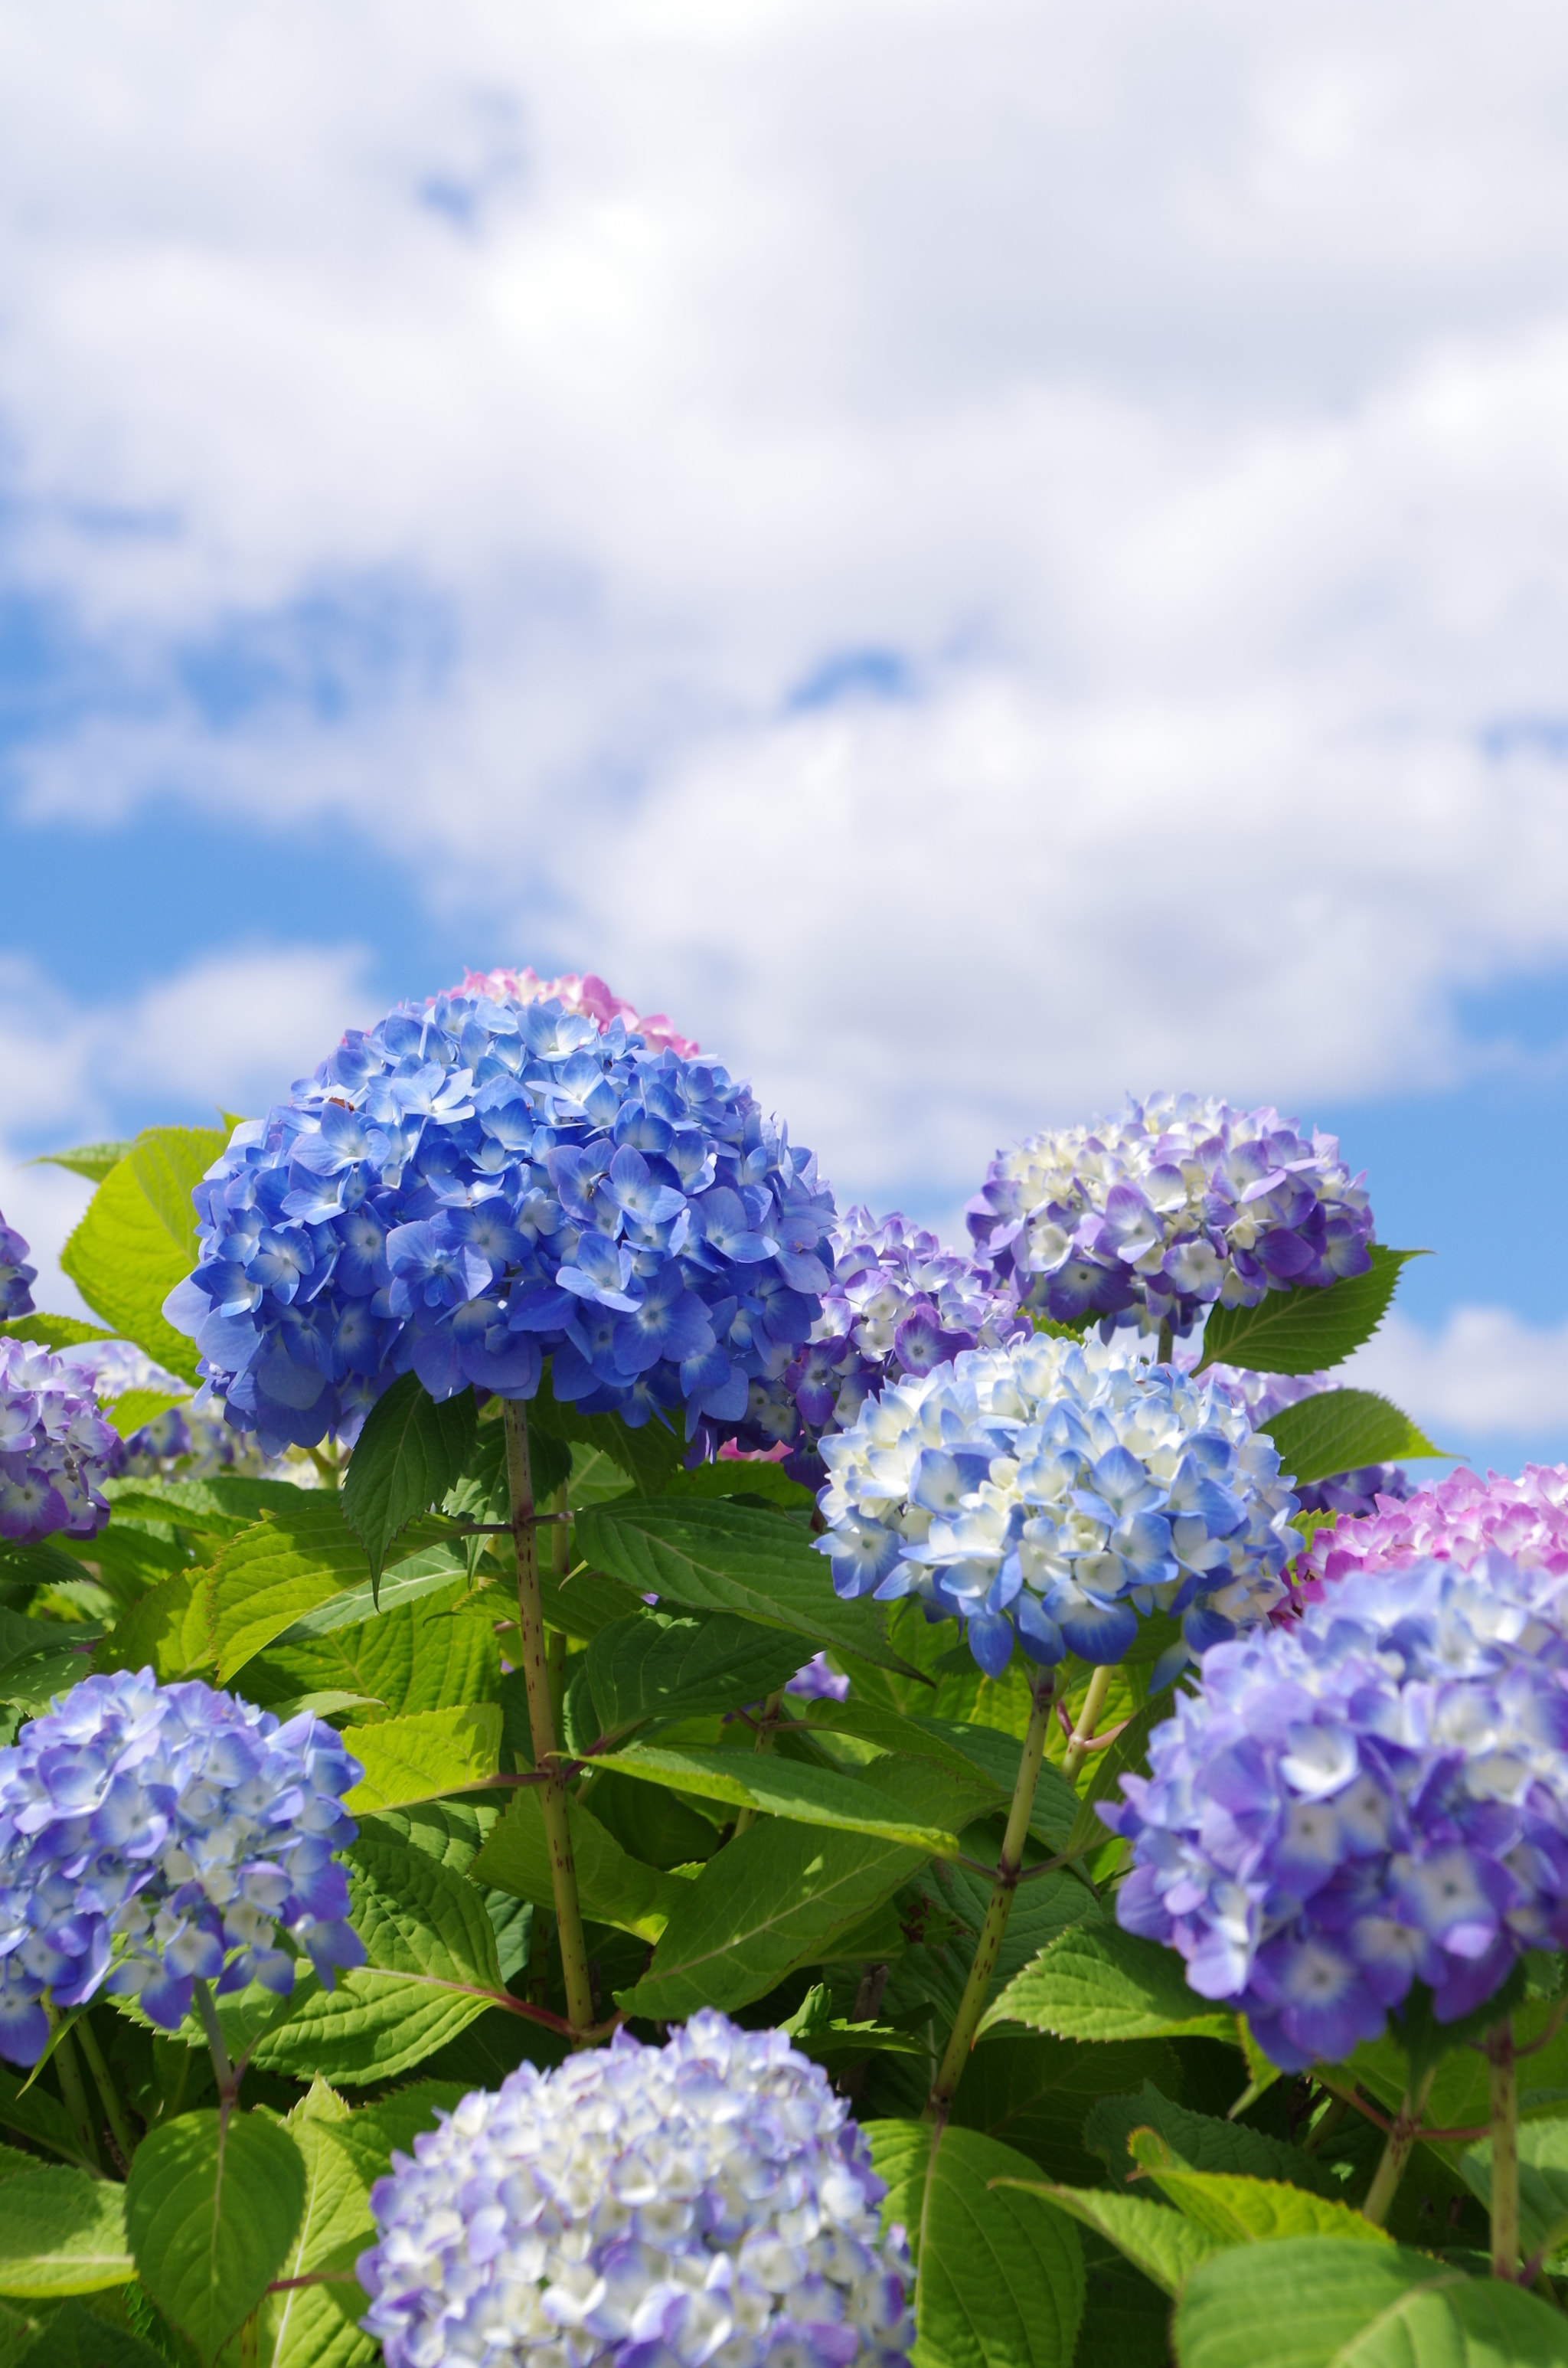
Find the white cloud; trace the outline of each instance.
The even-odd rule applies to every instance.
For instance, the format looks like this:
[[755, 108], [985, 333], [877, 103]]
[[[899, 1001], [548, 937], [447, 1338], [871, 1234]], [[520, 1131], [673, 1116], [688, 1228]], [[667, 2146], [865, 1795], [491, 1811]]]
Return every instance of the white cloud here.
[[1463, 1452], [1471, 1440], [1513, 1437], [1535, 1440], [1551, 1434], [1568, 1435], [1568, 1322], [1551, 1327], [1534, 1327], [1505, 1307], [1467, 1305], [1455, 1309], [1437, 1335], [1395, 1312], [1343, 1372], [1346, 1383], [1381, 1390], [1405, 1409], [1440, 1445]]

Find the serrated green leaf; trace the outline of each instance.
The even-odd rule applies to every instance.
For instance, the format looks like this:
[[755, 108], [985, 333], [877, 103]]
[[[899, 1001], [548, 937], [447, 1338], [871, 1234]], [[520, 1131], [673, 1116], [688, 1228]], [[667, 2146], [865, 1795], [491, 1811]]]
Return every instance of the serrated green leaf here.
[[97, 2165], [89, 2162], [68, 2113], [57, 2099], [40, 2086], [27, 2087], [25, 2078], [0, 2064], [0, 2127], [32, 2140], [70, 2163], [97, 2170]]
[[61, 1266], [116, 1334], [140, 1346], [163, 1367], [194, 1384], [199, 1379], [195, 1343], [171, 1326], [162, 1314], [164, 1301], [196, 1264], [198, 1228], [191, 1190], [226, 1147], [227, 1133], [215, 1129], [156, 1128], [144, 1131], [104, 1178], [61, 1255]]
[[1370, 1269], [1324, 1287], [1301, 1286], [1286, 1291], [1269, 1291], [1254, 1308], [1211, 1307], [1204, 1327], [1202, 1370], [1216, 1360], [1248, 1370], [1301, 1375], [1339, 1365], [1375, 1334], [1392, 1301], [1404, 1263], [1426, 1253], [1370, 1247]]
[[465, 1388], [443, 1402], [433, 1400], [412, 1371], [396, 1380], [372, 1407], [350, 1459], [342, 1491], [343, 1512], [368, 1554], [372, 1579], [379, 1583], [391, 1544], [414, 1520], [437, 1506], [459, 1479], [475, 1445], [478, 1405], [472, 1389]]
[[642, 1593], [697, 1611], [729, 1611], [806, 1638], [809, 1651], [837, 1645], [875, 1665], [918, 1676], [888, 1644], [879, 1611], [867, 1600], [842, 1601], [835, 1595], [825, 1562], [814, 1553], [808, 1534], [779, 1514], [726, 1501], [706, 1504], [661, 1499], [646, 1503], [625, 1499], [583, 1511], [574, 1526], [577, 1551], [598, 1567]]
[[[352, 2271], [353, 2256], [374, 2238], [375, 2226], [369, 2203], [368, 2185], [356, 2160], [332, 2141], [350, 2118], [350, 2107], [318, 2075], [306, 2097], [289, 2113], [284, 2125], [300, 2151], [305, 2169], [305, 2195], [298, 2230], [277, 2274], [281, 2282], [327, 2271]], [[376, 2358], [376, 2346], [356, 2325], [367, 2301], [356, 2280], [349, 2278], [267, 2294], [261, 2305], [256, 2357], [269, 2368], [364, 2368]]]
[[33, 2299], [92, 2293], [124, 2283], [135, 2272], [127, 2238], [123, 2190], [76, 2168], [38, 2167], [0, 2180], [0, 2295]]
[[1547, 2304], [1514, 2286], [1467, 2277], [1463, 2271], [1412, 2250], [1319, 2237], [1229, 2248], [1193, 2271], [1176, 2307], [1175, 2341], [1179, 2368], [1257, 2368], [1260, 2329], [1265, 2330], [1268, 2368], [1562, 2368], [1568, 2362], [1568, 2322]]
[[[1550, 2257], [1559, 2251], [1568, 2235], [1568, 2119], [1522, 2123], [1517, 2132], [1521, 2253], [1528, 2258], [1539, 2251]], [[1468, 2147], [1460, 2159], [1460, 2168], [1468, 2186], [1489, 2213], [1491, 2205], [1492, 2143], [1489, 2137]]]
[[1175, 2298], [1195, 2269], [1224, 2247], [1225, 2241], [1165, 2205], [1138, 2197], [1080, 2190], [1055, 2183], [1020, 2180], [1021, 2191], [1041, 2196], [1082, 2224], [1108, 2238], [1124, 2257], [1165, 2294]]
[[413, 2155], [415, 2136], [437, 2126], [437, 2112], [453, 2111], [466, 2091], [462, 2084], [452, 2080], [424, 2079], [397, 2089], [347, 2115], [335, 2116], [328, 2126], [328, 2135], [353, 2163], [366, 2192], [389, 2170], [393, 2150]]
[[149, 1480], [139, 1478], [108, 1482], [104, 1489], [117, 1516], [177, 1525], [181, 1528], [222, 1538], [236, 1535], [269, 1510], [286, 1515], [301, 1496], [316, 1497], [324, 1492], [294, 1483], [219, 1473], [201, 1479]]
[[360, 1626], [402, 1606], [449, 1593], [457, 1578], [467, 1578], [451, 1543], [443, 1538], [426, 1545], [425, 1525], [418, 1524], [400, 1540], [378, 1591], [369, 1578], [330, 1597], [300, 1616], [272, 1642], [278, 1647], [293, 1649], [346, 1628]]
[[287, 2256], [304, 2210], [306, 2167], [297, 2145], [285, 2128], [259, 2114], [201, 2110], [151, 2131], [137, 2150], [124, 2193], [125, 2220], [138, 2275], [160, 2307], [210, 2363], [254, 2308]]
[[211, 1667], [216, 1657], [210, 1621], [210, 1571], [192, 1569], [174, 1574], [146, 1590], [96, 1648], [93, 1664], [95, 1670], [139, 1669], [150, 1665], [160, 1681], [166, 1683]]
[[391, 1602], [393, 1579], [388, 1579], [381, 1613], [293, 1645], [276, 1641], [246, 1668], [246, 1697], [271, 1708], [298, 1693], [334, 1688], [381, 1704], [386, 1718], [500, 1699], [501, 1666], [495, 1622], [511, 1606], [496, 1589], [472, 1592], [465, 1578], [448, 1570], [442, 1585], [412, 1600]]
[[1374, 1393], [1353, 1389], [1324, 1390], [1283, 1410], [1260, 1428], [1273, 1440], [1284, 1472], [1301, 1486], [1348, 1470], [1407, 1457], [1435, 1456], [1443, 1453], [1392, 1402]]
[[81, 1643], [71, 1641], [78, 1623], [56, 1627], [56, 1634], [61, 1641], [46, 1649], [15, 1659], [0, 1675], [0, 1696], [31, 1716], [44, 1711], [56, 1695], [65, 1693], [90, 1673], [93, 1666], [93, 1632], [84, 1623], [80, 1624]]
[[1256, 2180], [1282, 2180], [1332, 2200], [1342, 2194], [1341, 2183], [1316, 2158], [1286, 2141], [1238, 2121], [1234, 2123], [1192, 2110], [1170, 2099], [1147, 2078], [1137, 2092], [1104, 2095], [1089, 2112], [1084, 2126], [1085, 2146], [1103, 2162], [1114, 2186], [1121, 2186], [1138, 2174], [1129, 2141], [1137, 2129], [1153, 2129], [1166, 2145], [1176, 2165], [1200, 2172], [1240, 2174]]
[[660, 1745], [656, 1742], [601, 1755], [599, 1765], [624, 1775], [807, 1825], [884, 1836], [928, 1854], [957, 1855], [960, 1846], [952, 1827], [933, 1821], [937, 1802], [963, 1823], [996, 1805], [994, 1789], [974, 1779], [949, 1778], [920, 1762], [886, 1761], [879, 1782], [878, 1762], [860, 1778], [769, 1755]]
[[498, 1703], [483, 1703], [421, 1712], [342, 1731], [344, 1747], [363, 1765], [365, 1775], [345, 1798], [345, 1809], [354, 1816], [409, 1803], [434, 1799], [483, 1781], [498, 1772], [502, 1713]]
[[[634, 1860], [583, 1804], [568, 1796], [568, 1819], [580, 1902], [585, 1917], [655, 1941], [663, 1933], [687, 1886], [680, 1879]], [[492, 1832], [471, 1869], [473, 1881], [547, 1907], [554, 1907], [550, 1855], [537, 1786], [518, 1787], [506, 1812]]]
[[60, 1167], [97, 1183], [101, 1183], [131, 1152], [134, 1144], [126, 1141], [111, 1141], [78, 1146], [57, 1154], [39, 1155], [26, 1164], [34, 1165], [47, 1164]]
[[0, 2361], [8, 2368], [11, 2361], [25, 2359], [27, 2368], [165, 2368], [164, 2356], [126, 2328], [106, 2324], [74, 2299], [56, 2311], [36, 2341], [22, 2353], [9, 2353], [0, 2336]]
[[1074, 2186], [1090, 2184], [1101, 2175], [1101, 2165], [1085, 2135], [1085, 2118], [1100, 2100], [1123, 2094], [1146, 2081], [1178, 2086], [1181, 2065], [1169, 2041], [1153, 2040], [1088, 2044], [1035, 2032], [1024, 2035], [997, 2032], [972, 2050], [951, 2111], [954, 2125], [976, 2129], [1026, 2156], [1051, 2178]]
[[690, 1883], [683, 1883], [649, 1971], [631, 1990], [618, 1994], [618, 2003], [630, 2013], [678, 2020], [705, 2003], [733, 2009], [763, 1996], [797, 1965], [815, 1963], [831, 1954], [837, 1936], [853, 1930], [922, 1864], [924, 1852], [875, 1838], [767, 1818], [734, 1837]]
[[[303, 1616], [351, 1600], [357, 1609], [371, 1588], [365, 1549], [343, 1519], [336, 1493], [301, 1491], [292, 1506], [267, 1510], [254, 1525], [222, 1546], [209, 1580], [209, 1616], [221, 1684], [227, 1685], [255, 1655], [297, 1628]], [[428, 1533], [410, 1531], [396, 1559], [425, 1547]], [[440, 1584], [449, 1585], [458, 1574], [449, 1555]]]
[[700, 1619], [643, 1611], [599, 1629], [589, 1643], [585, 1667], [600, 1738], [609, 1742], [654, 1718], [667, 1720], [722, 1713], [763, 1699], [786, 1683], [801, 1664], [798, 1639], [729, 1612]]
[[815, 1505], [814, 1492], [790, 1477], [780, 1463], [767, 1459], [721, 1458], [689, 1471], [676, 1468], [660, 1493], [674, 1500], [712, 1501], [733, 1497], [759, 1497], [789, 1509], [810, 1512]]
[[925, 2123], [885, 2121], [867, 2128], [874, 2166], [889, 2190], [882, 2205], [882, 2226], [904, 2225], [916, 2260], [915, 2368], [1070, 2368], [1083, 2314], [1085, 2287], [1082, 2250], [1073, 2222], [1035, 2192], [992, 2182], [1017, 2180], [1031, 2184], [1032, 2165], [1007, 2147], [971, 2131], [948, 2128], [938, 2136]]
[[0, 1338], [13, 1338], [51, 1350], [114, 1338], [114, 1333], [75, 1318], [37, 1312], [0, 1323]]
[[1258, 2242], [1308, 2236], [1332, 2237], [1353, 2242], [1392, 2243], [1386, 2230], [1370, 2223], [1341, 2200], [1331, 2199], [1284, 2181], [1257, 2179], [1229, 2173], [1203, 2173], [1173, 2165], [1169, 2148], [1153, 2132], [1136, 2132], [1132, 2140], [1132, 2154], [1154, 2187], [1189, 2220], [1227, 2243]]
[[1173, 1952], [1108, 1922], [1077, 1925], [1066, 1931], [1007, 1985], [982, 2019], [981, 2033], [1011, 2021], [1062, 2037], [1101, 2040], [1186, 2035], [1235, 2039], [1235, 2016], [1219, 2011], [1186, 1986], [1179, 1959]]

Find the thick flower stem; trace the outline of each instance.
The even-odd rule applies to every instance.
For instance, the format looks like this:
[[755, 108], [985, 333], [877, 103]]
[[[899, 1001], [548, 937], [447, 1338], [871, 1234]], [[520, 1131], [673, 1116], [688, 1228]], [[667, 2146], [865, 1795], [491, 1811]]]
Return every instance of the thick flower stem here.
[[992, 1894], [960, 2007], [923, 2117], [941, 2130], [945, 2126], [990, 1989], [1018, 1880], [1054, 1697], [1054, 1678], [1046, 1674], [1035, 1679], [1030, 1715]]
[[1489, 2064], [1492, 2137], [1491, 2193], [1492, 2268], [1494, 2278], [1512, 2281], [1517, 2275], [1519, 2257], [1519, 2172], [1517, 2130], [1517, 2089], [1512, 2019], [1505, 2018], [1489, 2031], [1484, 2044]]
[[1062, 1761], [1062, 1773], [1069, 1782], [1074, 1781], [1092, 1741], [1109, 1686], [1113, 1671], [1109, 1665], [1100, 1665], [1094, 1668], [1081, 1710]]
[[194, 2002], [206, 2036], [217, 2079], [222, 2111], [226, 2112], [237, 2100], [241, 2077], [231, 2060], [210, 1987], [205, 1980], [198, 1978], [194, 1984]]
[[571, 1844], [565, 1782], [559, 1772], [560, 1757], [551, 1704], [538, 1564], [538, 1531], [532, 1486], [526, 1405], [508, 1399], [505, 1411], [507, 1464], [517, 1562], [520, 1664], [524, 1676], [536, 1770], [553, 1773], [538, 1792], [551, 1860], [553, 1894], [569, 2021], [575, 2032], [585, 2032], [595, 2021], [585, 1946]]
[[95, 2117], [89, 2105], [71, 2031], [62, 2033], [51, 2054], [64, 2105], [88, 2163], [97, 2170], [101, 2161]]
[[124, 2168], [128, 2170], [137, 2145], [119, 2090], [93, 2031], [89, 2018], [85, 2014], [74, 2027], [101, 2100], [113, 2139]]
[[1174, 1331], [1171, 1323], [1167, 1320], [1161, 1323], [1159, 1329], [1156, 1361], [1166, 1365], [1172, 1361], [1174, 1351]]
[[[766, 1699], [753, 1755], [770, 1752], [782, 1711], [783, 1689], [779, 1689]], [[733, 1836], [737, 1836], [747, 1829], [756, 1819], [758, 1811], [749, 1806], [743, 1806], [738, 1813], [733, 1827]]]
[[1415, 2093], [1407, 2093], [1395, 2118], [1376, 2172], [1362, 2208], [1362, 2215], [1374, 2225], [1383, 2226], [1401, 2178], [1414, 2148], [1435, 2072], [1435, 2066], [1418, 2084]]

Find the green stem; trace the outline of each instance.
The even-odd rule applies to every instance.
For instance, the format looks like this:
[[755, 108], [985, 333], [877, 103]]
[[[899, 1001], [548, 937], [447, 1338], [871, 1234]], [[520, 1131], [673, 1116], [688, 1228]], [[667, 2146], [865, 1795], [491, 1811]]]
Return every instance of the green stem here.
[[198, 1978], [194, 1984], [194, 2002], [206, 2036], [217, 2079], [221, 2106], [225, 2111], [237, 2100], [241, 2076], [236, 2070], [229, 2055], [221, 2022], [210, 1988], [207, 1981]]
[[508, 1399], [505, 1410], [507, 1463], [517, 1575], [519, 1652], [528, 1702], [535, 1769], [549, 1773], [550, 1781], [537, 1788], [551, 1860], [552, 1886], [569, 2021], [576, 2033], [585, 2033], [595, 2021], [586, 1952], [571, 1843], [565, 1781], [559, 1771], [560, 1756], [551, 1705], [538, 1563], [538, 1537], [532, 1486], [526, 1404]]
[[1415, 2143], [1423, 2113], [1435, 2074], [1435, 2066], [1418, 2084], [1415, 2091], [1405, 2095], [1396, 2116], [1372, 2182], [1362, 2207], [1362, 2215], [1374, 2225], [1383, 2226], [1395, 2192]]
[[1094, 1668], [1074, 1732], [1062, 1761], [1062, 1774], [1070, 1782], [1075, 1780], [1094, 1735], [1114, 1672], [1109, 1665], [1100, 1665]]
[[137, 2146], [127, 2112], [109, 2066], [97, 2040], [89, 2017], [84, 2015], [74, 2028], [74, 2035], [78, 2035], [124, 2169], [128, 2171]]
[[955, 2093], [970, 2054], [998, 1959], [1018, 1880], [1054, 1698], [1054, 1679], [1046, 1674], [1034, 1679], [1030, 1714], [992, 1893], [960, 2007], [923, 2115], [940, 2131], [947, 2123]]
[[[774, 1737], [781, 1715], [784, 1689], [779, 1689], [767, 1698], [753, 1755], [771, 1752]], [[755, 1821], [758, 1814], [755, 1808], [748, 1805], [741, 1808], [734, 1822], [733, 1838], [746, 1830]]]
[[1517, 2134], [1517, 2093], [1512, 2020], [1506, 2017], [1489, 2031], [1484, 2044], [1490, 2067], [1492, 2141], [1491, 2190], [1492, 2270], [1494, 2278], [1512, 2281], [1517, 2276], [1519, 2256], [1519, 2172]]
[[64, 2104], [88, 2163], [97, 2169], [101, 2166], [101, 2155], [97, 2134], [97, 2117], [91, 2112], [72, 2032], [68, 2031], [62, 2035], [51, 2054]]
[[1174, 1335], [1172, 1324], [1168, 1321], [1163, 1321], [1159, 1328], [1157, 1350], [1157, 1362], [1168, 1363], [1172, 1360], [1174, 1350]]

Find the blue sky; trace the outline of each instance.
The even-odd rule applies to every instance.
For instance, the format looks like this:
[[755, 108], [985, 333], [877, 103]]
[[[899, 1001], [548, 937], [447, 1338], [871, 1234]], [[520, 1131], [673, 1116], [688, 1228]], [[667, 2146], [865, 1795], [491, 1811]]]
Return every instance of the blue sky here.
[[1334, 1130], [1369, 1178], [1383, 1239], [1431, 1247], [1359, 1372], [1481, 1461], [1568, 1456], [1568, 1264], [1555, 1252], [1568, 1153], [1568, 261], [1550, 229], [1567, 203], [1568, 30], [1518, 0], [1483, 27], [1398, 6], [1083, 12], [994, 0], [871, 0], [727, 11], [540, 6], [525, 19], [240, 6], [223, 17], [162, 0], [115, 28], [70, 1], [0, 30], [0, 1201], [51, 1257], [77, 1205], [74, 1185], [17, 1162], [54, 1141], [267, 1099], [353, 1022], [489, 962], [595, 968], [748, 1073], [849, 1197], [904, 1205], [949, 1228], [997, 1144], [1164, 1082], [1271, 1102]]

